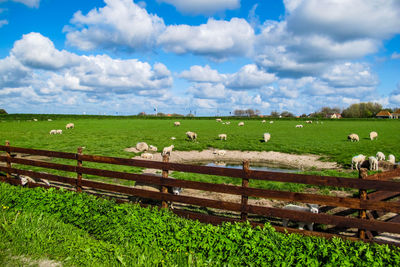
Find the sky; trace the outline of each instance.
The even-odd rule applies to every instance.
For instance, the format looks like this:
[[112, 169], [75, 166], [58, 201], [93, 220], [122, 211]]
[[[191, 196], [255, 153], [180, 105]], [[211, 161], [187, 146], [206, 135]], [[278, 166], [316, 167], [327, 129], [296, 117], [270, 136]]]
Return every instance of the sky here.
[[354, 103], [373, 101], [389, 108], [400, 107], [400, 0], [262, 0], [147, 0], [143, 1], [121, 0], [88, 1], [76, 0], [0, 0], [0, 107], [11, 113], [99, 114], [116, 115], [133, 115], [143, 112], [150, 114], [157, 112], [187, 114], [191, 113], [197, 116], [226, 116], [238, 109], [257, 109], [263, 114], [286, 111], [299, 115], [314, 112], [325, 106], [345, 108]]

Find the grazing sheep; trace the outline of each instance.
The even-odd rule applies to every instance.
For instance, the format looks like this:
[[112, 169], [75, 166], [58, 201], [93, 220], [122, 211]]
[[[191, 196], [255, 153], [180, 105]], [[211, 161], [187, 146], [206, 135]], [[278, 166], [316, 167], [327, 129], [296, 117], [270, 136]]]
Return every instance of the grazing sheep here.
[[[296, 211], [309, 212], [316, 214], [319, 213], [319, 206], [316, 204], [307, 204], [307, 207], [298, 206], [298, 205], [289, 204], [289, 205], [284, 206], [284, 209], [292, 210]], [[305, 225], [307, 225], [308, 229], [311, 231], [313, 231], [313, 227], [314, 223], [312, 221], [311, 223], [307, 222], [298, 222], [299, 229], [303, 230]], [[283, 222], [283, 226], [286, 227], [289, 221], [289, 219], [283, 219], [282, 222]]]
[[244, 122], [240, 122], [239, 121], [238, 126], [244, 126]]
[[20, 179], [22, 187], [23, 186], [24, 186], [29, 183], [36, 183], [40, 181], [44, 183], [45, 185], [50, 186], [50, 184], [48, 180], [44, 179], [35, 179], [29, 176], [23, 175], [17, 175], [17, 178]]
[[368, 158], [369, 163], [370, 167], [369, 169], [372, 170], [378, 170], [378, 162], [377, 158], [376, 158], [372, 156]]
[[152, 145], [150, 145], [149, 148], [149, 150], [153, 152], [157, 152], [158, 149], [156, 149], [158, 148]]
[[168, 155], [170, 156], [172, 151], [174, 147], [174, 145], [170, 145], [172, 146], [164, 147], [163, 150], [162, 155]]
[[268, 122], [271, 124], [272, 124], [275, 122], [273, 121]]
[[191, 140], [193, 141], [197, 139], [197, 133], [189, 131], [187, 132], [186, 133], [187, 137]]
[[377, 152], [376, 157], [378, 161], [383, 160], [385, 160], [385, 155], [381, 152]]
[[177, 139], [174, 137], [169, 138], [172, 140], [173, 140]]
[[229, 122], [226, 122], [227, 126], [228, 125], [232, 122], [227, 121]]
[[356, 170], [359, 170], [360, 166], [365, 160], [365, 156], [361, 154], [360, 154], [356, 156], [355, 155], [352, 159], [351, 167], [352, 171], [354, 166]]
[[48, 119], [48, 121], [52, 121], [52, 119]]
[[149, 148], [147, 144], [148, 143], [142, 142], [140, 142], [136, 144], [136, 149], [140, 152], [147, 151]]
[[347, 139], [351, 141], [351, 142], [355, 141], [358, 142], [359, 140], [359, 136], [357, 134], [351, 133], [353, 134], [348, 135]]
[[141, 158], [148, 159], [153, 159], [153, 154], [145, 152], [146, 153], [142, 153], [141, 156]]
[[369, 137], [370, 135], [370, 140], [373, 140], [377, 138], [378, 136], [377, 132], [373, 131], [374, 132], [370, 132]]
[[264, 137], [263, 135], [264, 139], [264, 142], [268, 142], [269, 141], [271, 137], [270, 133], [264, 133]]
[[303, 125], [296, 125], [295, 128], [303, 128]]
[[36, 121], [34, 122], [38, 121], [35, 117], [33, 120], [34, 121]]
[[219, 156], [223, 156], [227, 153], [226, 152], [225, 150], [217, 150], [217, 149], [213, 151], [213, 154], [217, 154]]
[[59, 130], [56, 130], [57, 135], [58, 134], [62, 134], [62, 130], [61, 129], [57, 129]]
[[174, 122], [174, 126], [180, 126], [180, 122], [178, 121], [176, 122]]
[[57, 134], [57, 130], [54, 130], [54, 129], [50, 131], [50, 135], [55, 134]]
[[306, 123], [309, 124], [314, 123], [310, 120], [307, 120]]
[[73, 129], [74, 127], [74, 123], [69, 123], [66, 125], [66, 129]]
[[388, 157], [388, 162], [393, 163], [391, 164], [395, 164], [395, 156], [392, 154], [391, 153]]
[[262, 120], [262, 123], [266, 123], [266, 120]]
[[227, 140], [227, 134], [219, 134], [218, 136], [220, 139], [221, 140]]
[[222, 122], [222, 119], [221, 118], [217, 118], [216, 121], [217, 122]]

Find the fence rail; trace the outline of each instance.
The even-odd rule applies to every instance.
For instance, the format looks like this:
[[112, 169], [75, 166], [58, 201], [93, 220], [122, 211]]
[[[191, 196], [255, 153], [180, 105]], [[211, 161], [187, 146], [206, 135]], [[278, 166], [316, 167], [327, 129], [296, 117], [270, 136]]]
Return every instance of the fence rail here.
[[[162, 201], [162, 206], [167, 207], [166, 202], [172, 202], [234, 212], [238, 214], [239, 218], [232, 218], [202, 214], [181, 210], [174, 210], [175, 213], [191, 218], [196, 218], [205, 222], [236, 221], [248, 220], [249, 215], [256, 215], [271, 219], [284, 218], [296, 221], [302, 221], [335, 226], [341, 228], [359, 228], [358, 237], [365, 241], [373, 240], [372, 232], [386, 232], [400, 234], [400, 201], [386, 201], [400, 195], [400, 183], [390, 179], [400, 176], [400, 168], [391, 171], [368, 176], [360, 172], [360, 179], [281, 173], [262, 171], [254, 171], [249, 169], [249, 162], [243, 162], [243, 169], [234, 169], [174, 163], [168, 162], [168, 158], [164, 158], [163, 162], [91, 155], [82, 155], [82, 149], [78, 147], [78, 153], [71, 153], [13, 147], [7, 142], [5, 146], [0, 146], [0, 151], [6, 151], [5, 156], [0, 156], [0, 162], [6, 162], [5, 166], [0, 166], [0, 171], [7, 175], [1, 180], [14, 184], [21, 184], [13, 175], [24, 175], [37, 179], [46, 179], [53, 182], [66, 184], [77, 191], [99, 190], [132, 196]], [[340, 197], [262, 189], [249, 187], [249, 183], [251, 179], [256, 180], [286, 182], [322, 186], [329, 186], [359, 189], [359, 198]], [[321, 213], [317, 214], [249, 204], [249, 197], [318, 204], [322, 206], [321, 210], [326, 212], [338, 207], [347, 209], [331, 214]], [[233, 177], [242, 179], [242, 185], [218, 184], [203, 182], [174, 179], [168, 176], [168, 171], [177, 171]], [[240, 203], [222, 201], [199, 197], [169, 194], [166, 187], [178, 187], [235, 195], [242, 197]], [[162, 175], [139, 174], [84, 167], [82, 162], [90, 162], [150, 168], [162, 170]], [[141, 182], [157, 185], [162, 188], [160, 192], [156, 192], [125, 186], [83, 179], [83, 175], [90, 175]], [[21, 153], [73, 160], [72, 165], [21, 158], [16, 153]], [[24, 170], [16, 167], [16, 164], [56, 170], [77, 174], [75, 178], [42, 172]], [[303, 231], [275, 226], [279, 231], [285, 229], [291, 232], [298, 232], [309, 235], [315, 235], [329, 237], [333, 234]], [[374, 219], [372, 213], [378, 213], [383, 214], [388, 212], [396, 213], [398, 215], [387, 221]], [[358, 217], [349, 217], [356, 211], [360, 211]], [[50, 187], [44, 185], [28, 183], [29, 186], [39, 186]], [[377, 190], [367, 195], [367, 190]]]

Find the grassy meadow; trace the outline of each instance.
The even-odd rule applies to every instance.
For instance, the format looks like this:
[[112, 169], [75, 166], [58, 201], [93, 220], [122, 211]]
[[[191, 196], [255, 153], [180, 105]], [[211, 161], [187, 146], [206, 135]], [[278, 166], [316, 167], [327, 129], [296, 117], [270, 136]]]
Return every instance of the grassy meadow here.
[[[320, 155], [322, 159], [337, 162], [343, 166], [348, 167], [353, 156], [361, 153], [368, 156], [375, 155], [377, 151], [382, 151], [385, 155], [394, 154], [396, 158], [400, 157], [400, 120], [325, 120], [318, 123], [307, 124], [303, 121], [289, 120], [275, 120], [273, 124], [263, 123], [259, 120], [232, 120], [230, 125], [219, 124], [213, 119], [192, 120], [188, 119], [151, 119], [100, 117], [78, 117], [68, 118], [55, 116], [51, 122], [46, 119], [35, 121], [27, 121], [28, 117], [24, 117], [25, 120], [0, 120], [0, 142], [4, 144], [5, 140], [9, 140], [12, 146], [63, 151], [68, 152], [76, 152], [78, 146], [85, 147], [84, 153], [109, 156], [130, 157], [133, 153], [125, 152], [124, 148], [131, 147], [142, 141], [157, 146], [159, 150], [174, 143], [175, 150], [202, 150], [210, 147], [229, 150], [270, 151], [276, 151], [297, 154], [313, 154]], [[198, 133], [198, 142], [188, 141], [185, 134], [186, 130]], [[351, 133], [358, 133], [361, 142], [348, 142], [347, 135]], [[63, 135], [49, 135], [50, 129], [63, 129]], [[263, 134], [268, 131], [271, 135], [271, 140], [267, 143], [262, 142]], [[370, 131], [378, 131], [378, 139], [373, 141], [369, 140]], [[221, 141], [216, 137], [221, 133], [227, 133], [228, 141]], [[65, 125], [70, 122], [75, 123], [75, 129], [66, 130]], [[174, 127], [173, 122], [177, 120], [181, 121], [181, 127]], [[239, 121], [245, 121], [245, 126], [241, 127], [237, 125]], [[294, 128], [298, 124], [303, 124], [305, 128]], [[176, 141], [170, 138], [176, 136]], [[32, 114], [30, 119], [35, 118]]]

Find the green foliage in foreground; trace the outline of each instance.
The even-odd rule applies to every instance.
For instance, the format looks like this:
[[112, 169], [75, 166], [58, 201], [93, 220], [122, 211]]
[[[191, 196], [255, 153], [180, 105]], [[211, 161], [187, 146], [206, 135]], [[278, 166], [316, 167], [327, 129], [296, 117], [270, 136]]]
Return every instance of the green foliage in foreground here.
[[[132, 147], [142, 141], [157, 146], [159, 150], [174, 143], [175, 150], [185, 151], [194, 150], [203, 150], [211, 147], [229, 150], [258, 151], [276, 151], [297, 154], [314, 154], [319, 155], [324, 159], [338, 162], [348, 167], [353, 156], [361, 153], [367, 156], [376, 155], [376, 151], [382, 151], [385, 155], [393, 154], [400, 159], [400, 134], [400, 120], [334, 120], [318, 123], [306, 124], [302, 121], [277, 120], [272, 124], [250, 119], [230, 120], [232, 124], [224, 125], [213, 120], [181, 120], [181, 127], [174, 127], [173, 122], [177, 119], [148, 119], [109, 117], [59, 116], [50, 121], [44, 120], [35, 121], [17, 120], [0, 122], [0, 143], [10, 139], [11, 145], [15, 146], [71, 152], [76, 152], [78, 146], [84, 146], [84, 154], [94, 154], [107, 156], [132, 157], [133, 153], [125, 152], [125, 148]], [[186, 131], [193, 131], [198, 133], [198, 142], [188, 141], [185, 134]], [[351, 133], [357, 133], [360, 137], [360, 142], [348, 142], [347, 135]], [[50, 129], [63, 129], [63, 135], [49, 135]], [[262, 142], [264, 132], [271, 132], [271, 140], [267, 143]], [[369, 140], [370, 131], [378, 131], [378, 140]], [[75, 122], [75, 129], [65, 131], [65, 125], [70, 122]], [[216, 137], [222, 133], [227, 133], [228, 141], [221, 141]], [[239, 121], [245, 121], [245, 127], [236, 126]], [[304, 124], [304, 128], [295, 128], [295, 124]], [[170, 138], [176, 136], [176, 141]], [[31, 115], [31, 119], [36, 116]]]
[[[20, 211], [28, 214], [32, 212], [47, 214], [51, 214], [54, 219], [81, 229], [94, 238], [103, 242], [105, 251], [108, 246], [120, 245], [156, 249], [160, 249], [165, 257], [165, 262], [174, 262], [177, 252], [190, 255], [194, 254], [198, 259], [207, 259], [198, 265], [220, 265], [228, 263], [235, 266], [242, 265], [270, 265], [289, 266], [293, 265], [364, 266], [370, 265], [379, 266], [395, 266], [400, 264], [400, 249], [384, 245], [368, 244], [359, 242], [355, 243], [338, 239], [327, 240], [313, 237], [303, 237], [299, 235], [287, 235], [275, 232], [273, 228], [266, 224], [264, 228], [253, 228], [248, 224], [224, 224], [220, 226], [214, 226], [179, 218], [167, 210], [146, 209], [130, 204], [118, 205], [111, 201], [97, 198], [88, 195], [54, 190], [30, 189], [15, 187], [2, 183], [0, 187], [0, 204], [14, 213]], [[121, 258], [125, 260], [126, 255], [120, 251]], [[115, 252], [111, 250], [109, 255]]]

